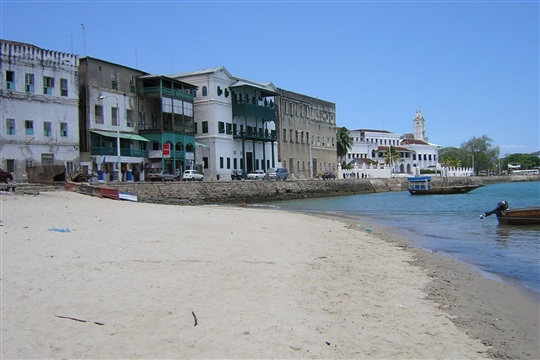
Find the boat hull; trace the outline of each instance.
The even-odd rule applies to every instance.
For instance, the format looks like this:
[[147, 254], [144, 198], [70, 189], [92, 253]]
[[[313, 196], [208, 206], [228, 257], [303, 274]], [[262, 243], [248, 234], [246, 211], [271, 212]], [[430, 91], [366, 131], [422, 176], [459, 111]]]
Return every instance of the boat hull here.
[[462, 186], [442, 187], [441, 188], [419, 189], [409, 189], [409, 193], [413, 195], [435, 195], [456, 194], [460, 194], [467, 193], [474, 190], [484, 186], [485, 185], [466, 185]]
[[497, 215], [497, 217], [499, 224], [508, 225], [540, 225], [540, 207], [533, 207], [529, 208], [524, 208], [512, 209], [504, 211]]

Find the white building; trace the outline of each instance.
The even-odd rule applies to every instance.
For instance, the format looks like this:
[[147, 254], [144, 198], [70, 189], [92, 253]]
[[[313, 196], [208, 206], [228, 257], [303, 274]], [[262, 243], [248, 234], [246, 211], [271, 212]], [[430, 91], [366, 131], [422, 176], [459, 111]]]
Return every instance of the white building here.
[[35, 166], [64, 165], [69, 173], [79, 164], [78, 93], [78, 69], [79, 61], [77, 55], [42, 49], [30, 44], [4, 40], [0, 40], [1, 59], [0, 64], [0, 163], [3, 169], [14, 173], [16, 181], [28, 182], [27, 169]]
[[266, 170], [277, 165], [277, 155], [275, 113], [275, 97], [277, 93], [276, 87], [271, 83], [260, 83], [236, 77], [230, 74], [224, 66], [213, 68], [173, 75], [172, 78], [190, 83], [198, 87], [194, 101], [194, 112], [196, 135], [197, 142], [203, 145], [201, 149], [205, 178], [215, 179], [230, 179], [232, 170], [242, 169], [248, 172], [254, 170]]
[[[346, 155], [347, 163], [354, 167], [355, 176], [380, 177], [386, 177], [400, 175], [412, 175], [419, 174], [422, 169], [436, 170], [441, 168], [438, 162], [438, 154], [439, 146], [427, 142], [425, 120], [422, 113], [418, 111], [413, 119], [414, 133], [401, 136], [399, 134], [384, 130], [375, 130], [363, 129], [353, 130], [349, 132], [352, 139], [352, 147]], [[391, 146], [401, 155], [399, 161], [391, 164], [385, 164], [385, 159]]]

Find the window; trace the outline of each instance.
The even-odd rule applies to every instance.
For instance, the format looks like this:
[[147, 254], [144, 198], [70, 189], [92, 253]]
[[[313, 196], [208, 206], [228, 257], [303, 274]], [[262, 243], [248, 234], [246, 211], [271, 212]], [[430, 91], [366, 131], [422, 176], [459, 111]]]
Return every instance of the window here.
[[232, 134], [232, 125], [231, 123], [227, 123], [226, 126], [226, 133], [230, 135]]
[[65, 122], [61, 122], [60, 125], [60, 133], [61, 137], [67, 137], [68, 135], [68, 124]]
[[33, 122], [32, 120], [25, 120], [25, 134], [28, 135], [34, 135]]
[[133, 75], [131, 75], [130, 78], [130, 92], [132, 93], [136, 93], [136, 77]]
[[94, 120], [96, 124], [102, 124], [104, 123], [103, 116], [103, 106], [101, 105], [95, 105], [94, 114]]
[[111, 88], [115, 90], [118, 90], [118, 74], [116, 70], [111, 70]]
[[227, 169], [231, 169], [231, 158], [229, 157], [227, 157]]
[[203, 162], [205, 170], [206, 169], [208, 169], [208, 163], [209, 165], [208, 158], [209, 157], [203, 157]]
[[184, 111], [184, 115], [186, 116], [193, 117], [193, 104], [188, 102], [183, 102]]
[[222, 121], [218, 122], [218, 133], [222, 134], [225, 133], [225, 126], [224, 122], [220, 122]]
[[53, 90], [54, 86], [54, 78], [45, 76], [43, 78], [43, 94], [48, 95], [52, 95]]
[[34, 74], [26, 73], [25, 76], [25, 91], [30, 93], [34, 93], [34, 82], [35, 84], [34, 78]]
[[220, 168], [223, 169], [224, 165], [224, 158], [222, 157], [220, 157]]
[[286, 129], [283, 129], [283, 141], [284, 143], [287, 139], [287, 133]]
[[126, 117], [127, 127], [133, 127], [133, 110], [129, 110], [129, 108], [126, 112]]
[[205, 86], [203, 86], [202, 91], [202, 96], [207, 96], [208, 94], [207, 87]]
[[43, 153], [42, 155], [41, 153], [41, 161], [43, 166], [47, 166], [54, 165], [54, 154], [47, 153]]
[[48, 121], [44, 122], [44, 129], [43, 127], [44, 132], [44, 136], [47, 137], [51, 137], [52, 135], [51, 126], [51, 122], [46, 122]]
[[227, 88], [225, 88], [225, 97], [228, 98], [229, 96], [229, 92]]
[[203, 121], [202, 124], [202, 133], [208, 133], [208, 121]]
[[7, 70], [6, 73], [6, 89], [11, 90], [15, 90], [15, 73], [16, 72]]
[[221, 95], [223, 92], [220, 86], [217, 87], [217, 92], [218, 96], [222, 96]]
[[68, 83], [67, 79], [60, 78], [60, 95], [63, 96], [68, 96]]
[[113, 107], [111, 109], [111, 124], [114, 126], [118, 126], [118, 109], [119, 108]]
[[6, 119], [6, 134], [9, 135], [15, 135], [15, 119]]

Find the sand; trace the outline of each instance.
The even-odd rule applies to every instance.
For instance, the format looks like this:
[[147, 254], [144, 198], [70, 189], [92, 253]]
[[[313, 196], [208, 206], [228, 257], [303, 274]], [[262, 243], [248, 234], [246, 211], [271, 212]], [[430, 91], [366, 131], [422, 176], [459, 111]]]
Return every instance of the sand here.
[[[268, 358], [442, 359], [477, 359], [499, 356], [514, 357], [501, 343], [509, 344], [518, 358], [538, 358], [538, 343], [531, 342], [529, 329], [538, 327], [538, 306], [510, 288], [472, 275], [465, 279], [463, 274], [471, 272], [465, 266], [415, 251], [398, 237], [382, 228], [368, 229], [365, 224], [250, 207], [188, 206], [159, 205], [102, 199], [71, 192], [55, 191], [35, 195], [1, 194], [1, 359], [71, 358], [76, 359]], [[493, 330], [487, 335], [477, 329], [492, 328], [492, 323], [474, 324], [479, 319], [471, 309], [486, 306], [473, 292], [499, 285], [503, 288], [503, 304], [519, 299], [522, 305], [510, 312], [485, 315], [484, 320], [500, 316], [499, 327], [504, 328], [507, 321], [525, 332], [518, 342], [508, 338], [509, 332]], [[447, 284], [446, 274], [456, 276], [455, 283]]]

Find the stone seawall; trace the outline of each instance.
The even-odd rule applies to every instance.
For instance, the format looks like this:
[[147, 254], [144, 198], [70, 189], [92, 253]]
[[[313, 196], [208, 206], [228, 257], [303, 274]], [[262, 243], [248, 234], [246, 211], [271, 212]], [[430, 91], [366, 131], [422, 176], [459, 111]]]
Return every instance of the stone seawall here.
[[[216, 204], [228, 204], [259, 203], [273, 201], [370, 193], [407, 190], [407, 178], [395, 178], [393, 179], [363, 179], [331, 180], [259, 181], [223, 181], [181, 182], [125, 183], [120, 184], [110, 183], [103, 186], [116, 188], [120, 190], [136, 193], [140, 202], [176, 204], [185, 205]], [[481, 178], [455, 178], [447, 180], [449, 185], [471, 183], [482, 183]], [[434, 186], [440, 185], [441, 179], [433, 178], [432, 182]]]
[[[396, 178], [394, 179], [367, 179], [327, 180], [263, 181], [229, 181], [175, 182], [110, 183], [93, 185], [101, 187], [136, 193], [139, 202], [182, 205], [263, 203], [273, 201], [348, 195], [407, 190], [407, 178]], [[507, 182], [534, 181], [540, 181], [540, 176], [508, 176], [492, 177], [454, 178], [447, 178], [446, 185], [452, 185], [472, 183], [477, 184], [487, 184]], [[34, 194], [44, 191], [58, 190], [64, 187], [17, 184], [17, 192], [22, 193]], [[432, 177], [432, 186], [440, 186], [442, 182], [441, 178]]]

